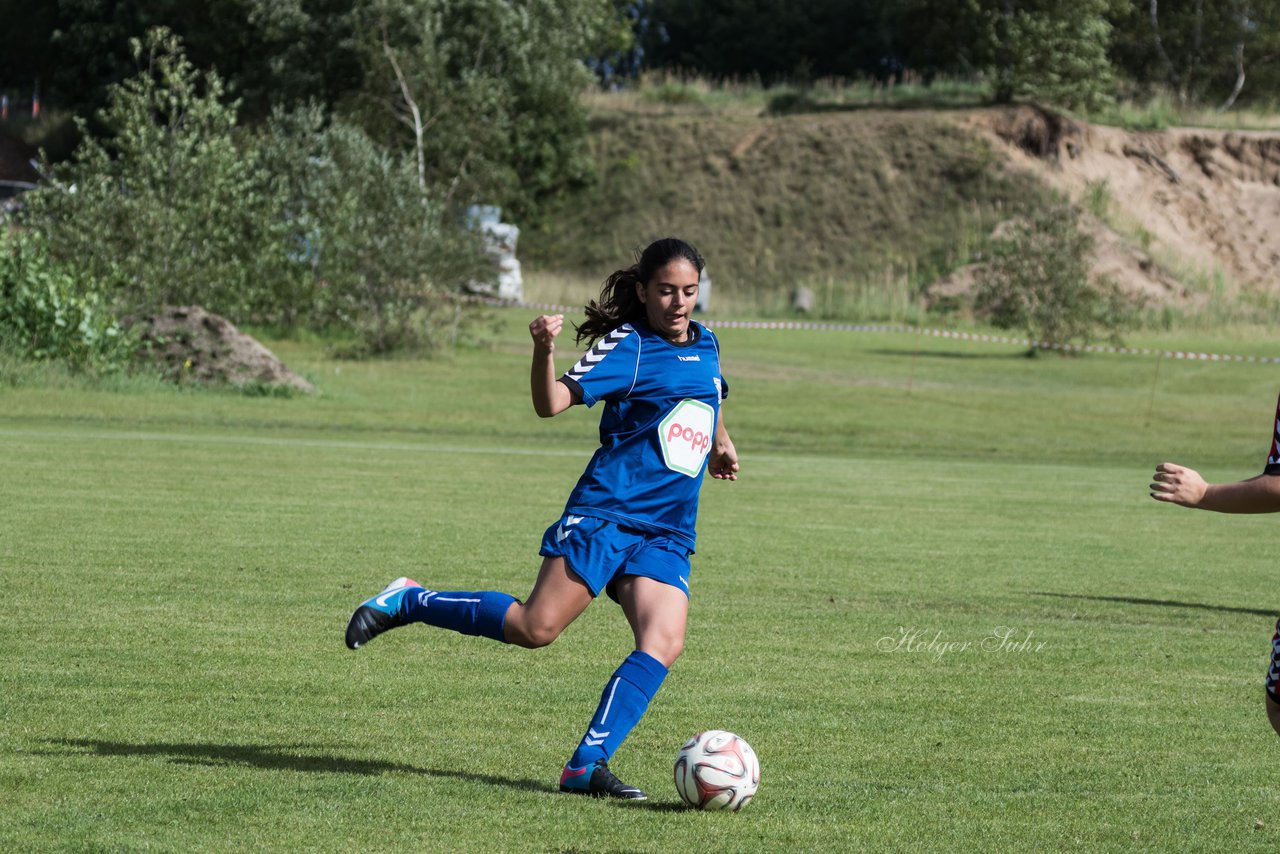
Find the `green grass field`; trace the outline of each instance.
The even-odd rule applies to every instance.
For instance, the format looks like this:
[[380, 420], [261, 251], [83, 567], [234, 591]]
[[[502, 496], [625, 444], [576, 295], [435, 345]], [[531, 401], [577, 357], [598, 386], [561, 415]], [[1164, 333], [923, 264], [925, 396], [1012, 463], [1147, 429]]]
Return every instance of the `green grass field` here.
[[[578, 410], [541, 422], [527, 403], [527, 317], [513, 311], [491, 345], [434, 361], [332, 362], [314, 345], [280, 342], [273, 349], [321, 388], [315, 397], [276, 398], [164, 389], [139, 381], [92, 389], [74, 381], [0, 385], [0, 693], [0, 850], [346, 850], [614, 852], [743, 851], [1275, 850], [1280, 841], [1280, 787], [1271, 764], [1279, 746], [1263, 715], [1261, 685], [1275, 616], [1273, 559], [1264, 546], [1277, 520], [1196, 513], [1151, 502], [1145, 491], [1153, 464], [1171, 458], [1220, 481], [1256, 474], [1266, 454], [1280, 367], [1115, 356], [1025, 358], [1013, 348], [890, 334], [724, 330], [729, 424], [743, 459], [739, 482], [705, 484], [687, 651], [613, 767], [653, 796], [644, 806], [601, 803], [555, 794], [557, 774], [631, 638], [618, 607], [602, 599], [552, 647], [532, 652], [413, 626], [351, 654], [341, 636], [352, 607], [400, 573], [443, 588], [529, 591], [541, 529], [557, 516], [593, 445], [598, 412]], [[669, 778], [676, 749], [690, 734], [708, 727], [739, 731], [758, 750], [764, 773], [757, 800], [739, 815], [683, 810]], [[1280, 356], [1267, 341], [1226, 338], [1132, 343]]]

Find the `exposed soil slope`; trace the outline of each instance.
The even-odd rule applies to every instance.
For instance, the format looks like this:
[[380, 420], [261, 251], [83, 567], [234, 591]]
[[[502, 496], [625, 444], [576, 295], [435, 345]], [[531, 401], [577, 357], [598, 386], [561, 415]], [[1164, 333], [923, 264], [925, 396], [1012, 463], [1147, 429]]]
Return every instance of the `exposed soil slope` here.
[[[1177, 278], [1195, 274], [1210, 277], [1220, 272], [1228, 287], [1273, 291], [1280, 257], [1280, 134], [1186, 129], [1157, 132], [1134, 132], [1073, 122], [1027, 107], [973, 114], [963, 122], [988, 138], [1014, 168], [1022, 169], [1082, 204], [1091, 193], [1104, 192], [1109, 199], [1110, 217], [1128, 235], [1124, 239], [1102, 227], [1098, 234], [1099, 267], [1111, 266], [1134, 289], [1157, 295], [1178, 296]], [[1132, 235], [1140, 236], [1148, 251], [1140, 248]], [[1155, 255], [1164, 265], [1150, 262]]]
[[591, 145], [600, 182], [564, 200], [522, 244], [522, 254], [533, 266], [601, 278], [648, 239], [670, 233], [689, 237], [702, 249], [723, 292], [785, 295], [796, 285], [830, 282], [874, 285], [905, 277], [916, 287], [953, 272], [944, 290], [965, 291], [965, 268], [999, 224], [1049, 200], [1051, 189], [1066, 194], [1086, 210], [1106, 201], [1104, 218], [1084, 217], [1095, 240], [1095, 270], [1155, 304], [1171, 303], [1190, 308], [1205, 301], [1217, 278], [1227, 290], [1274, 290], [1280, 253], [1280, 134], [1183, 129], [1143, 133], [1085, 124], [1026, 106], [962, 112], [863, 110], [835, 110], [777, 117], [600, 113], [593, 122]]

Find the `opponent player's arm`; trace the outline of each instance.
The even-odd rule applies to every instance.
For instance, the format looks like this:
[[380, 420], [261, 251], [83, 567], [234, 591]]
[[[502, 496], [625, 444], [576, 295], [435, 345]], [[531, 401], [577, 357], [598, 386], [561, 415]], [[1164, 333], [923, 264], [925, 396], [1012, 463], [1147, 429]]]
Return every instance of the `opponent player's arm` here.
[[739, 469], [739, 463], [736, 450], [725, 426], [723, 405], [717, 421], [711, 456], [708, 465], [708, 472], [716, 479], [736, 480]]
[[554, 342], [563, 327], [563, 315], [542, 315], [530, 323], [530, 333], [534, 343], [531, 371], [531, 392], [534, 409], [540, 417], [552, 417], [567, 409], [577, 402], [569, 387], [557, 380], [554, 362]]
[[1223, 513], [1246, 514], [1280, 512], [1280, 475], [1264, 473], [1243, 481], [1219, 484], [1207, 484], [1200, 474], [1194, 470], [1177, 464], [1165, 462], [1157, 466], [1150, 488], [1151, 497], [1157, 500], [1193, 508]]

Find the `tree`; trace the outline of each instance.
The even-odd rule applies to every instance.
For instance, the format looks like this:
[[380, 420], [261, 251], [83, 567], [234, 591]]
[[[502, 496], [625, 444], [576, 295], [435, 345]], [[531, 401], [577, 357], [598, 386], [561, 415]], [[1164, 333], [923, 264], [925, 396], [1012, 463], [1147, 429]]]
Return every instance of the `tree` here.
[[108, 90], [108, 106], [98, 117], [108, 136], [86, 135], [71, 162], [52, 169], [53, 181], [28, 195], [27, 222], [48, 237], [48, 245], [59, 260], [81, 267], [94, 280], [116, 283], [116, 299], [129, 309], [194, 302], [241, 319], [262, 307], [263, 282], [279, 269], [285, 255], [281, 193], [259, 166], [255, 151], [239, 145], [236, 138], [236, 104], [224, 102], [222, 81], [215, 72], [199, 73], [187, 58], [175, 33], [159, 28], [131, 45], [138, 73]]
[[361, 0], [355, 14], [355, 40], [362, 64], [367, 97], [344, 105], [377, 138], [397, 147], [421, 150], [426, 183], [443, 188], [449, 198], [493, 200], [511, 209], [517, 218], [532, 217], [540, 201], [590, 177], [590, 166], [583, 147], [587, 120], [577, 97], [593, 78], [584, 60], [616, 37], [618, 13], [610, 0]]
[[889, 0], [881, 6], [881, 26], [892, 35], [894, 49], [909, 67], [918, 71], [928, 79], [936, 75], [954, 75], [972, 77], [994, 65], [995, 35], [991, 16], [984, 12], [983, 0]]
[[1142, 89], [1172, 91], [1180, 106], [1189, 107], [1207, 102], [1228, 110], [1241, 98], [1271, 99], [1280, 79], [1280, 5], [1249, 0], [1137, 0], [1112, 15], [1116, 37], [1113, 55], [1118, 69]]
[[359, 339], [352, 352], [361, 354], [429, 350], [452, 343], [461, 317], [456, 296], [462, 287], [484, 275], [489, 265], [478, 235], [451, 218], [435, 192], [420, 185], [414, 156], [376, 144], [361, 128], [341, 119], [328, 120], [318, 105], [291, 112], [276, 112], [262, 137], [263, 165], [286, 194], [283, 212], [290, 232], [290, 267], [275, 288], [292, 290], [280, 300], [282, 310], [295, 307], [310, 326], [351, 328]]
[[321, 327], [339, 324], [357, 331], [363, 352], [429, 348], [439, 341], [436, 311], [457, 291], [483, 271], [479, 239], [450, 218], [436, 196], [418, 184], [410, 157], [375, 144], [361, 129], [343, 121], [328, 122], [320, 106], [292, 113], [279, 112], [262, 136], [237, 127], [235, 104], [223, 103], [220, 77], [194, 69], [175, 34], [159, 28], [133, 46], [141, 71], [112, 89], [102, 122], [110, 137], [87, 136], [71, 162], [54, 169], [54, 181], [29, 195], [25, 222], [44, 236], [61, 263], [80, 269], [89, 280], [112, 283], [116, 304], [136, 314], [169, 305], [196, 303], [235, 320]]
[[1029, 218], [1011, 222], [1006, 233], [992, 244], [992, 259], [978, 279], [973, 308], [999, 328], [1024, 330], [1034, 342], [1033, 350], [1047, 344], [1088, 343], [1101, 332], [1115, 338], [1130, 321], [1134, 309], [1115, 284], [1107, 280], [1094, 281], [1089, 268], [1093, 239], [1080, 228], [1078, 211], [1066, 203], [1043, 208]]
[[755, 77], [769, 84], [834, 76], [852, 77], [873, 72], [892, 47], [879, 24], [880, 4], [866, 0], [810, 0], [801, 4], [784, 0], [653, 0], [646, 57], [650, 66], [707, 74], [716, 78]]
[[1080, 0], [1070, 3], [999, 0], [998, 7], [990, 10], [996, 40], [994, 73], [997, 100], [1006, 101], [1015, 98], [1028, 98], [1062, 107], [1094, 109], [1111, 100], [1115, 79], [1107, 52], [1112, 28], [1107, 16], [1113, 5], [1112, 0]]
[[16, 35], [0, 54], [0, 80], [26, 84], [38, 79], [50, 102], [88, 118], [105, 106], [108, 86], [120, 83], [135, 72], [129, 44], [157, 26], [165, 26], [182, 39], [187, 56], [197, 68], [216, 69], [228, 92], [241, 100], [246, 116], [263, 119], [275, 104], [295, 104], [314, 99], [330, 105], [349, 90], [360, 87], [359, 65], [351, 48], [350, 3], [346, 0], [222, 0], [210, 3], [192, 3], [175, 0], [0, 0], [0, 17]]

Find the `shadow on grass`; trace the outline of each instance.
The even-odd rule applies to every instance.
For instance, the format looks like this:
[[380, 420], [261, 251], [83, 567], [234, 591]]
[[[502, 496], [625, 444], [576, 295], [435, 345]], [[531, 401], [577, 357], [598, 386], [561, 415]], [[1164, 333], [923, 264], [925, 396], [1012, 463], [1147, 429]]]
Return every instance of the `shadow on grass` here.
[[1260, 609], [1213, 605], [1201, 603], [1128, 597], [1057, 593], [1036, 590], [1035, 595], [1061, 598], [1080, 599], [1142, 605], [1195, 609], [1260, 616], [1275, 618], [1280, 612], [1276, 609]]
[[[210, 766], [227, 765], [240, 765], [270, 770], [367, 775], [402, 773], [461, 780], [536, 792], [556, 792], [556, 788], [543, 782], [458, 771], [433, 769], [379, 760], [368, 760], [319, 755], [304, 755], [300, 752], [311, 747], [306, 745], [261, 746], [194, 743], [131, 743], [78, 739], [60, 739], [46, 742], [51, 745], [72, 749], [83, 755], [146, 757], [164, 758], [173, 763]], [[61, 751], [48, 751], [45, 755], [67, 755]]]
[[[507, 778], [494, 775], [426, 768], [379, 760], [366, 760], [320, 755], [302, 755], [300, 751], [315, 748], [308, 745], [290, 745], [268, 746], [189, 743], [132, 743], [79, 739], [59, 739], [45, 742], [51, 746], [69, 748], [79, 755], [146, 757], [159, 757], [175, 764], [207, 766], [240, 765], [270, 770], [368, 775], [402, 773], [460, 780], [533, 792], [559, 794], [558, 787], [539, 781]], [[690, 808], [682, 804], [646, 801], [626, 806], [661, 812], [684, 812]], [[67, 750], [42, 751], [43, 755], [69, 755]]]

